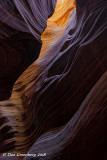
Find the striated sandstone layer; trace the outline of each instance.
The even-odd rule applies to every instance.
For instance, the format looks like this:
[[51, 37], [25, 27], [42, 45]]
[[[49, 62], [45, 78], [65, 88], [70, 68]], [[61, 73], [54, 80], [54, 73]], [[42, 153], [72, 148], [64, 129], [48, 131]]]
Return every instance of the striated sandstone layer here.
[[[107, 41], [107, 0], [86, 0], [88, 1], [80, 0], [57, 0], [57, 4], [55, 0], [38, 0], [38, 4], [35, 0], [27, 1], [29, 0], [13, 0], [9, 2], [5, 0], [0, 5], [0, 51], [2, 56], [0, 58], [0, 93], [1, 97], [0, 108], [0, 160], [9, 160], [9, 158], [15, 160], [19, 159], [30, 160], [34, 159], [45, 160], [106, 160], [107, 158], [107, 132], [106, 128], [107, 124]], [[21, 153], [25, 154], [46, 153], [46, 157], [3, 157], [1, 156], [3, 152], [8, 153]]]

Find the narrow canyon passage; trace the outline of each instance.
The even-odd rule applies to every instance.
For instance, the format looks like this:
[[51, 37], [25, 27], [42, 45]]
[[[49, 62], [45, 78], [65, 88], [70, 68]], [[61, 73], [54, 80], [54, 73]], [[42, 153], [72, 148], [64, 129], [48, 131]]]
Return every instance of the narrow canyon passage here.
[[[106, 128], [107, 122], [107, 49], [107, 0], [86, 0], [88, 1], [80, 0], [24, 0], [1, 0], [0, 7], [0, 160], [17, 160], [21, 159], [26, 160], [58, 160], [107, 160], [107, 137], [106, 139], [107, 132]], [[37, 153], [46, 153], [41, 156]], [[14, 154], [10, 157], [8, 153]]]

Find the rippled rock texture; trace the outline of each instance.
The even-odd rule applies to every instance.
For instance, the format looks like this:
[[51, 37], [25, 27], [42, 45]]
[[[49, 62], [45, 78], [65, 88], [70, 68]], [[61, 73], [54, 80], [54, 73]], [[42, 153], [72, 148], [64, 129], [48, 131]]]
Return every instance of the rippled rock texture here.
[[56, 2], [56, 0], [51, 1], [49, 0], [42, 1], [40, 0], [37, 1], [33, 0], [32, 1], [26, 0], [25, 1], [21, 0], [11, 0], [13, 1], [5, 0], [1, 0], [0, 5], [0, 100], [4, 100], [10, 97], [12, 92], [13, 85], [17, 79], [26, 68], [28, 67], [38, 58], [42, 44], [40, 37], [46, 27], [47, 23], [47, 19], [51, 16], [54, 10]]
[[[93, 0], [89, 1], [79, 0], [58, 0], [56, 4], [56, 0], [33, 0], [29, 1], [17, 0], [8, 1], [4, 0], [0, 5], [0, 29], [0, 50], [1, 54], [0, 61], [0, 93], [1, 97], [0, 108], [0, 147], [1, 159], [7, 160], [11, 157], [2, 157], [2, 153], [21, 153], [25, 154], [46, 153], [46, 157], [20, 157], [19, 159], [29, 160], [35, 159], [44, 160], [107, 160], [107, 132], [106, 128], [107, 124], [107, 55], [107, 0]], [[14, 160], [19, 158], [16, 156]], [[7, 99], [10, 95], [12, 96], [8, 99]]]

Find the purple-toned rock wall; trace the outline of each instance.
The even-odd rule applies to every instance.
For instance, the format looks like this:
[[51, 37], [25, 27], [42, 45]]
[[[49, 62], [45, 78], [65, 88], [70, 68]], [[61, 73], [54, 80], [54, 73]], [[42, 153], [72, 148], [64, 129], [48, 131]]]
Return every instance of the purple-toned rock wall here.
[[[53, 41], [54, 45], [49, 46], [44, 56], [40, 59], [38, 59], [42, 45], [41, 35], [46, 27], [48, 18], [53, 14], [57, 0], [11, 0], [13, 1], [4, 0], [0, 5], [0, 88], [0, 114], [0, 147], [1, 159], [7, 160], [11, 157], [2, 157], [2, 154], [10, 152], [16, 153], [18, 152], [26, 154], [46, 153], [46, 157], [32, 157], [28, 156], [22, 157], [19, 159], [30, 160], [34, 159], [45, 160], [106, 160], [107, 158], [107, 128], [106, 130], [107, 122], [107, 51], [107, 0], [86, 0], [76, 0], [76, 8], [73, 10], [62, 35], [57, 41]], [[16, 155], [13, 160], [18, 159]], [[12, 97], [8, 99], [11, 95], [12, 92]]]

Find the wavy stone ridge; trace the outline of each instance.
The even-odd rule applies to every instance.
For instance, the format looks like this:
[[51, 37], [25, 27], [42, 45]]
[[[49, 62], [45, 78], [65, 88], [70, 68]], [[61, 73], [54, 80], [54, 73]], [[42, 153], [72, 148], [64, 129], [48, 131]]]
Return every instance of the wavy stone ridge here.
[[0, 5], [0, 101], [7, 99], [11, 96], [13, 85], [17, 79], [23, 72], [25, 70], [38, 58], [41, 48], [42, 44], [41, 39], [41, 35], [43, 32], [47, 25], [47, 19], [53, 14], [56, 2], [56, 0], [51, 0], [53, 1], [47, 0], [43, 1], [39, 0], [31, 0], [33, 1], [25, 0], [26, 1], [20, 0], [14, 0], [10, 1], [6, 0], [1, 0]]
[[[76, 0], [76, 9], [75, 6], [75, 2], [71, 0], [63, 0], [63, 2], [58, 0], [54, 15], [48, 19], [47, 24], [48, 25], [41, 37], [43, 43], [39, 58], [24, 71], [14, 84], [12, 95], [10, 99], [0, 102], [0, 138], [2, 146], [0, 147], [1, 159], [7, 160], [8, 157], [2, 157], [3, 149], [7, 152], [28, 154], [27, 153], [33, 154], [39, 152], [45, 152], [47, 157], [14, 157], [14, 160], [20, 159], [29, 160], [35, 159], [44, 160], [72, 160], [106, 160], [107, 158], [106, 148], [107, 144], [106, 134], [107, 135], [106, 127], [107, 122], [106, 118], [107, 114], [107, 68], [107, 25], [106, 21], [107, 9], [107, 0], [91, 0], [93, 1]], [[28, 18], [25, 13], [30, 10], [25, 7], [23, 18], [28, 22]], [[31, 43], [26, 44], [29, 50], [33, 44], [30, 40]], [[27, 32], [26, 34], [30, 34], [29, 36], [34, 36]], [[22, 46], [20, 51], [24, 50]], [[29, 28], [30, 23], [26, 26]], [[18, 0], [16, 3], [22, 2]], [[32, 23], [35, 19], [31, 19]], [[23, 6], [26, 1], [23, 1]], [[28, 57], [32, 54], [27, 54]], [[37, 38], [35, 39], [40, 43]], [[22, 37], [18, 38], [21, 40]], [[14, 48], [17, 50], [18, 47]]]

